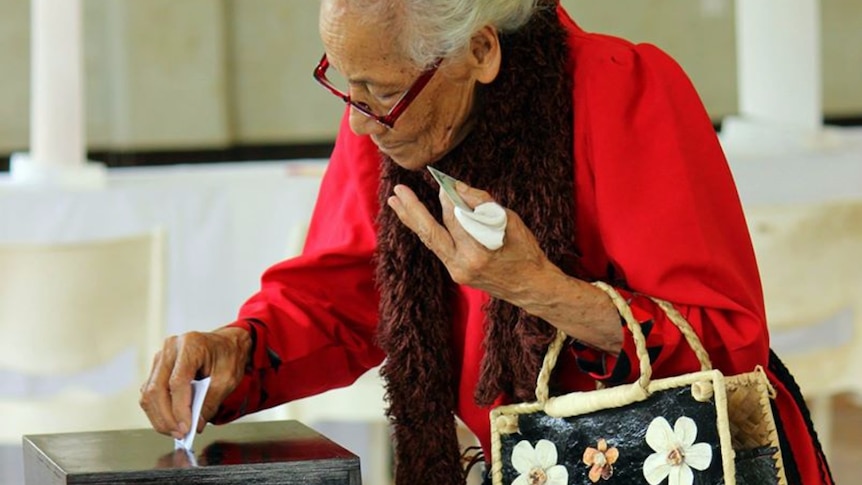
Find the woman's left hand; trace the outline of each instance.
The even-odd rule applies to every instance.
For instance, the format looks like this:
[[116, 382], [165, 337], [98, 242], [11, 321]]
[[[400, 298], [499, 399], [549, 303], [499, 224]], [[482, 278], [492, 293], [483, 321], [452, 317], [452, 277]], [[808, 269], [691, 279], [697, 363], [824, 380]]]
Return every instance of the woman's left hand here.
[[[527, 298], [531, 288], [535, 289], [535, 283], [550, 272], [558, 273], [562, 272], [549, 261], [532, 233], [517, 214], [507, 209], [507, 222], [503, 246], [492, 252], [473, 238], [461, 225], [455, 217], [453, 204], [444, 191], [440, 191], [444, 225], [439, 224], [409, 187], [399, 185], [394, 188], [394, 195], [388, 199], [388, 204], [397, 215], [444, 264], [455, 282], [483, 290], [493, 296], [517, 305], [521, 299]], [[487, 192], [467, 186], [462, 182], [457, 182], [456, 189], [467, 204], [473, 207], [494, 200]]]
[[[507, 222], [503, 246], [496, 250], [490, 250], [477, 241], [463, 228], [455, 217], [453, 204], [444, 192], [440, 192], [444, 225], [439, 224], [408, 187], [399, 184], [387, 202], [398, 216], [444, 264], [455, 282], [483, 290], [491, 296], [508, 302], [550, 323], [579, 341], [616, 355], [622, 348], [623, 334], [619, 315], [614, 305], [604, 292], [585, 282], [567, 275], [547, 258], [532, 232], [517, 214], [507, 209]], [[458, 181], [456, 188], [466, 203], [472, 207], [494, 200], [489, 194]]]

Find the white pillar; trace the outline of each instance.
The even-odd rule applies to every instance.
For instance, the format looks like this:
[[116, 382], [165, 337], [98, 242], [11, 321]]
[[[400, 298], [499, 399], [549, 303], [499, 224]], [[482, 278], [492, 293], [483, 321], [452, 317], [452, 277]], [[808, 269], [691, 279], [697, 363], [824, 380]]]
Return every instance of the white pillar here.
[[103, 165], [87, 162], [85, 134], [82, 17], [81, 0], [31, 0], [31, 87], [30, 154], [13, 154], [10, 169], [12, 182], [26, 185], [89, 188], [104, 186], [105, 172]]
[[786, 148], [790, 145], [807, 149], [823, 147], [829, 141], [823, 128], [822, 88], [821, 29], [820, 0], [736, 0], [736, 33], [738, 77], [739, 115], [724, 120], [722, 139], [729, 144], [757, 145], [764, 147], [771, 145]]
[[822, 124], [822, 80], [820, 9], [819, 0], [736, 0], [736, 14], [739, 106], [741, 115], [750, 119], [804, 130], [819, 130]]

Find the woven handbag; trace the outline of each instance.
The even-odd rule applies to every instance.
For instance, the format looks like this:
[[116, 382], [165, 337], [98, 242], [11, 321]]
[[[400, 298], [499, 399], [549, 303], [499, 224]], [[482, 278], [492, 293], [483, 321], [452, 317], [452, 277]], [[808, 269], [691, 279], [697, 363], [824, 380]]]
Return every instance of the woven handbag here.
[[627, 303], [611, 286], [596, 282], [611, 298], [633, 335], [640, 364], [640, 377], [635, 383], [550, 397], [547, 389], [550, 376], [566, 337], [561, 331], [547, 351], [536, 385], [536, 401], [497, 407], [490, 412], [492, 446], [491, 477], [493, 485], [553, 485], [607, 483], [627, 484], [712, 485], [787, 485], [771, 402], [775, 393], [760, 366], [748, 373], [727, 377], [712, 368], [709, 358], [696, 334], [682, 315], [667, 302], [654, 299], [683, 334], [701, 363], [701, 371], [673, 377], [653, 380], [644, 336]]

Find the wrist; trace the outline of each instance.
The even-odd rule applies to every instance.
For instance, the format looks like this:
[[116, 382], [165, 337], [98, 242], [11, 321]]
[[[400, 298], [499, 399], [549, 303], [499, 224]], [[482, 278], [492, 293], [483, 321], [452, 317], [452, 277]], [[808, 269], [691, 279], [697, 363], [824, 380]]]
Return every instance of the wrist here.
[[228, 340], [231, 348], [235, 349], [236, 354], [242, 361], [242, 368], [248, 368], [251, 364], [253, 360], [252, 355], [253, 357], [255, 339], [253, 334], [254, 328], [250, 326], [248, 327], [231, 325], [217, 329], [214, 333]]
[[620, 316], [615, 307], [605, 293], [584, 281], [570, 276], [558, 270], [543, 273], [542, 277], [531, 281], [535, 291], [524, 294], [529, 296], [516, 305], [525, 311], [545, 321], [561, 330], [569, 336], [589, 346], [614, 355], [621, 351], [623, 340], [623, 331], [620, 325]]
[[564, 289], [571, 284], [571, 278], [550, 262], [546, 262], [529, 275], [525, 275], [520, 279], [520, 286], [507, 300], [514, 305], [519, 307], [531, 314], [541, 318], [552, 308], [558, 305]]

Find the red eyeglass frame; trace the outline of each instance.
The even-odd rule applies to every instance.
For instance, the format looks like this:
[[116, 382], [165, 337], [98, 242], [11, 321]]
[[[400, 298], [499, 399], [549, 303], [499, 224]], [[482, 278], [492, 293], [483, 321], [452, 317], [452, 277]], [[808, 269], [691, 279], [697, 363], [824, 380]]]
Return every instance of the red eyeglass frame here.
[[364, 115], [391, 129], [396, 121], [429, 82], [438, 69], [443, 59], [436, 60], [432, 66], [423, 72], [410, 87], [398, 100], [386, 115], [381, 116], [372, 112], [370, 107], [364, 103], [353, 101], [348, 93], [343, 92], [332, 84], [326, 77], [326, 72], [330, 66], [326, 53], [324, 53], [313, 74], [315, 80], [325, 88]]

